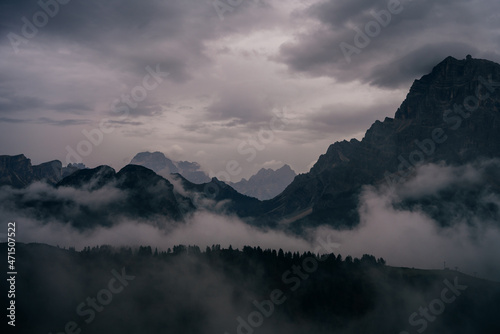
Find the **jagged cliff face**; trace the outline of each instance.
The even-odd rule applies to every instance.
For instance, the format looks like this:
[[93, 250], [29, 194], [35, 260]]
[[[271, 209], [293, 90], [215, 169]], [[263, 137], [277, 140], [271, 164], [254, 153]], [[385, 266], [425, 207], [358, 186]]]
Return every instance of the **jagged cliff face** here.
[[14, 156], [0, 156], [0, 186], [5, 185], [9, 185], [15, 188], [22, 188], [36, 181], [44, 180], [51, 184], [54, 184], [61, 180], [62, 176], [62, 163], [59, 161], [53, 161], [34, 166], [31, 165], [31, 160], [22, 155], [18, 155]]
[[495, 83], [500, 83], [500, 65], [486, 60], [473, 59], [459, 60], [449, 57], [435, 67], [431, 73], [414, 82], [405, 100], [397, 111], [394, 119], [387, 118], [382, 122], [376, 121], [366, 133], [362, 141], [355, 140], [338, 142], [330, 146], [326, 153], [322, 155], [309, 173], [298, 176], [290, 186], [278, 197], [265, 203], [263, 218], [279, 219], [282, 215], [298, 224], [315, 224], [327, 223], [336, 226], [352, 226], [358, 219], [357, 213], [358, 195], [362, 185], [401, 182], [410, 175], [414, 167], [422, 163], [443, 161], [449, 164], [462, 164], [482, 158], [500, 157], [500, 87]]

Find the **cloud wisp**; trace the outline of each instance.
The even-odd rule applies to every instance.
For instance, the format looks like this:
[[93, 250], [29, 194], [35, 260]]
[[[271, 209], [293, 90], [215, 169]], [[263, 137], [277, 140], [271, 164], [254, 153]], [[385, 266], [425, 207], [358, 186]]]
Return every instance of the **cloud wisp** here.
[[355, 229], [346, 231], [335, 231], [327, 227], [321, 227], [314, 233], [331, 235], [341, 245], [339, 252], [360, 257], [364, 252], [385, 258], [390, 265], [431, 269], [442, 269], [444, 265], [453, 269], [457, 268], [468, 274], [496, 280], [500, 280], [500, 259], [499, 255], [500, 233], [498, 218], [500, 199], [485, 186], [498, 168], [498, 161], [494, 160], [458, 167], [431, 164], [417, 168], [415, 177], [393, 188], [385, 186], [375, 187], [366, 187], [360, 198], [360, 209], [361, 225]]

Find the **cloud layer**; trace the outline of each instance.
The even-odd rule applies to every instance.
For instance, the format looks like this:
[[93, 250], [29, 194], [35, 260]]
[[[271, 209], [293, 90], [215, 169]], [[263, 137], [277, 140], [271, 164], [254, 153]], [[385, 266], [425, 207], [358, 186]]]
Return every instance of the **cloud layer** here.
[[[498, 160], [460, 167], [445, 166], [432, 164], [420, 167], [415, 177], [393, 188], [385, 187], [367, 187], [361, 196], [360, 209], [361, 225], [354, 230], [339, 232], [323, 227], [316, 231], [317, 235], [328, 235], [341, 245], [339, 251], [344, 254], [351, 254], [358, 257], [365, 253], [374, 254], [387, 260], [390, 265], [434, 269], [442, 269], [444, 265], [452, 269], [456, 267], [463, 272], [491, 279], [500, 280], [500, 249], [500, 227], [498, 223], [500, 206], [500, 197], [488, 187], [488, 179], [498, 168]], [[477, 187], [482, 190], [478, 193], [469, 191]], [[450, 189], [455, 193], [454, 197], [449, 196]]]
[[[500, 281], [499, 251], [500, 229], [498, 223], [500, 212], [500, 198], [493, 188], [488, 187], [488, 180], [498, 172], [499, 161], [491, 160], [459, 167], [429, 164], [418, 168], [415, 177], [393, 188], [385, 186], [366, 188], [360, 197], [359, 212], [362, 224], [352, 230], [340, 231], [324, 226], [308, 231], [302, 235], [293, 235], [281, 230], [262, 229], [251, 226], [234, 216], [223, 213], [223, 203], [212, 203], [207, 199], [197, 199], [197, 205], [212, 210], [200, 209], [181, 223], [160, 217], [146, 218], [116, 215], [112, 217], [105, 216], [103, 210], [114, 202], [118, 203], [127, 197], [127, 192], [109, 186], [92, 192], [63, 187], [56, 189], [38, 182], [25, 190], [12, 190], [6, 187], [0, 188], [0, 214], [5, 222], [9, 220], [18, 222], [18, 242], [40, 242], [68, 247], [74, 246], [78, 249], [105, 244], [117, 246], [132, 246], [149, 245], [165, 250], [179, 244], [205, 246], [219, 244], [225, 247], [241, 248], [246, 245], [303, 252], [337, 253], [359, 257], [366, 253], [385, 258], [389, 265], [433, 269], [441, 269], [446, 261], [446, 266], [453, 269], [457, 267], [466, 273]], [[48, 216], [34, 206], [29, 209], [15, 207], [11, 202], [17, 198], [30, 203], [43, 200], [64, 206], [63, 214]], [[72, 217], [93, 219], [85, 228], [71, 223]], [[181, 190], [184, 196], [189, 194]]]

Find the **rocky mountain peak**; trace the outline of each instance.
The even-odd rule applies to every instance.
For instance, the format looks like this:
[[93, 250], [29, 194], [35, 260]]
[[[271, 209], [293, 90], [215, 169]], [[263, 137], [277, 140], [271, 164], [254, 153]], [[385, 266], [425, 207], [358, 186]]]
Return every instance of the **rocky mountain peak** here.
[[[455, 104], [463, 104], [466, 97], [476, 92], [479, 86], [489, 78], [494, 77], [498, 78], [500, 75], [500, 65], [490, 61], [482, 59], [475, 59], [469, 56], [461, 61], [450, 56], [434, 67], [432, 71], [418, 80], [415, 80], [405, 100], [396, 113], [395, 118], [403, 120], [413, 119], [419, 121], [433, 119], [442, 118], [442, 111], [452, 107]], [[487, 92], [481, 92], [483, 95]]]
[[57, 160], [52, 161], [33, 166], [30, 159], [29, 159], [23, 154], [11, 156], [5, 155], [0, 156], [0, 185], [8, 185], [17, 188], [25, 187], [34, 182], [43, 180], [51, 184], [57, 183], [62, 177], [62, 163]]
[[461, 165], [483, 159], [500, 158], [500, 65], [490, 61], [468, 57], [462, 61], [448, 56], [428, 74], [415, 81], [394, 117], [374, 122], [361, 141], [355, 140], [337, 142], [331, 145], [325, 154], [321, 155], [309, 173], [298, 175], [284, 192], [266, 204], [264, 218], [278, 219], [284, 217], [286, 222], [292, 222], [296, 227], [313, 224], [330, 224], [336, 226], [354, 226], [358, 220], [358, 197], [363, 186], [404, 180], [409, 168], [426, 163], [443, 163], [451, 165]]
[[156, 172], [166, 169], [171, 173], [177, 173], [178, 171], [177, 167], [175, 166], [173, 162], [162, 153], [157, 151], [158, 152], [143, 152], [139, 153], [134, 157], [130, 163], [132, 165], [140, 165], [150, 169]]
[[198, 163], [185, 161], [174, 161], [165, 156], [162, 152], [142, 152], [137, 154], [129, 164], [143, 166], [152, 170], [163, 177], [168, 178], [172, 174], [180, 174], [191, 182], [199, 184], [211, 181], [207, 174], [203, 171]]

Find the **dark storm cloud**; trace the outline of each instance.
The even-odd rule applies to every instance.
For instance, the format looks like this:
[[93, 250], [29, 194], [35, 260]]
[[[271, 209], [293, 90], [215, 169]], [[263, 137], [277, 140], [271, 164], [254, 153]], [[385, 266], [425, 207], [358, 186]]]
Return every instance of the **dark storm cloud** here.
[[26, 96], [20, 96], [9, 93], [2, 92], [0, 96], [0, 113], [10, 113], [29, 110], [31, 109], [40, 107], [45, 105], [45, 102], [41, 99], [36, 97]]
[[[147, 99], [142, 102], [138, 102], [136, 108], [131, 108], [127, 116], [131, 118], [135, 118], [143, 116], [151, 117], [156, 116], [163, 114], [162, 107], [158, 103], [160, 102], [154, 101], [150, 101]], [[121, 112], [119, 108], [114, 110], [110, 110], [107, 114], [112, 117], [121, 116], [120, 112]], [[117, 107], [123, 106], [123, 104], [118, 104]], [[125, 124], [124, 122], [120, 124]], [[120, 121], [122, 120], [118, 120], [118, 122]]]
[[[196, 0], [179, 0], [139, 2], [131, 0], [114, 0], [103, 2], [97, 0], [85, 1], [74, 0], [59, 6], [58, 13], [44, 26], [39, 28], [36, 36], [19, 45], [19, 56], [16, 56], [7, 35], [12, 32], [22, 37], [23, 17], [32, 23], [34, 14], [41, 11], [35, 0], [21, 3], [11, 1], [0, 4], [0, 15], [3, 23], [0, 27], [0, 52], [5, 52], [6, 60], [0, 67], [5, 69], [10, 80], [0, 79], [0, 83], [13, 91], [19, 91], [44, 97], [17, 97], [11, 93], [5, 95], [9, 98], [0, 99], [0, 113], [38, 108], [38, 112], [45, 114], [47, 110], [78, 115], [103, 111], [110, 116], [116, 116], [109, 106], [104, 110], [98, 106], [99, 102], [109, 105], [123, 93], [130, 95], [130, 89], [141, 84], [149, 66], [153, 68], [159, 64], [162, 73], [169, 73], [165, 80], [179, 87], [196, 76], [198, 71], [211, 65], [213, 60], [207, 52], [206, 43], [225, 37], [278, 23], [268, 18], [273, 9], [268, 5], [245, 5], [226, 15], [222, 22], [212, 4]], [[239, 124], [258, 118], [262, 120], [262, 106], [241, 94], [234, 96], [223, 93], [224, 97], [208, 109], [207, 120], [220, 121], [230, 120]], [[141, 102], [126, 115], [131, 118], [142, 117], [157, 117], [165, 112], [163, 97], [156, 92], [151, 92], [145, 101]], [[100, 75], [91, 71], [105, 71], [111, 75], [109, 87], [91, 87], [91, 82], [86, 82], [93, 74]], [[42, 71], [40, 65], [24, 66], [23, 57], [36, 59], [35, 63], [39, 62], [63, 69], [70, 66], [69, 72], [59, 74]], [[47, 92], [41, 92], [37, 87], [51, 79], [62, 85]], [[85, 96], [81, 99], [65, 94], [71, 90], [72, 94], [81, 90]], [[56, 95], [59, 102], [52, 104], [45, 101], [54, 101], [54, 96], [46, 95]], [[48, 59], [53, 49], [62, 51], [51, 54], [56, 59]], [[85, 72], [83, 65], [91, 64], [89, 70]], [[56, 66], [59, 56], [65, 61]], [[101, 95], [99, 100], [93, 97], [97, 93]], [[167, 87], [161, 87], [164, 93]], [[15, 123], [22, 120], [10, 120]]]
[[[142, 74], [147, 65], [161, 63], [164, 70], [170, 73], [170, 80], [182, 82], [191, 78], [192, 73], [198, 66], [211, 62], [204, 52], [205, 47], [204, 42], [218, 38], [224, 35], [246, 29], [259, 23], [249, 20], [255, 15], [249, 15], [247, 19], [236, 22], [230, 19], [236, 19], [235, 15], [228, 15], [227, 20], [221, 22], [214, 7], [209, 3], [196, 0], [179, 0], [139, 2], [132, 0], [115, 0], [103, 2], [98, 0], [84, 1], [74, 0], [65, 5], [61, 5], [57, 14], [44, 26], [40, 28], [36, 36], [28, 41], [28, 45], [37, 44], [41, 48], [48, 43], [56, 42], [65, 45], [84, 47], [91, 57], [102, 57], [99, 61], [113, 60], [117, 70], [124, 70]], [[3, 37], [10, 33], [15, 33], [22, 36], [21, 31], [23, 25], [22, 16], [31, 20], [34, 13], [41, 10], [33, 0], [26, 4], [10, 2], [0, 5], [3, 24], [0, 28], [0, 33]], [[0, 42], [6, 46], [10, 46], [9, 38], [3, 38]], [[242, 6], [240, 11], [258, 9], [257, 7]]]
[[129, 121], [123, 120], [124, 121], [116, 120], [110, 120], [105, 123], [109, 124], [113, 124], [114, 126], [121, 125], [130, 125], [137, 126], [145, 124], [142, 122]]
[[56, 126], [64, 126], [85, 125], [91, 123], [91, 120], [79, 119], [69, 119], [57, 120], [47, 117], [42, 117], [35, 119], [21, 119], [4, 117], [0, 117], [0, 123], [6, 123], [19, 124], [23, 123], [28, 124], [46, 124]]
[[57, 120], [50, 118], [46, 117], [42, 117], [37, 119], [34, 123], [41, 124], [47, 124], [57, 126], [66, 126], [81, 125], [85, 125], [91, 123], [91, 121], [90, 120], [80, 119], [71, 119]]
[[72, 102], [66, 102], [64, 103], [60, 103], [52, 105], [51, 108], [52, 110], [64, 113], [81, 114], [92, 110], [94, 109], [84, 103]]
[[[368, 37], [370, 43], [355, 43], [355, 38], [358, 34], [355, 29], [364, 30], [369, 22], [376, 22], [373, 12], [388, 11], [392, 3], [400, 3], [396, 0], [358, 1], [339, 1], [327, 0], [313, 4], [302, 12], [294, 14], [297, 20], [312, 20], [318, 23], [300, 34], [294, 40], [283, 44], [277, 59], [287, 64], [290, 70], [300, 72], [312, 76], [329, 76], [341, 81], [350, 81], [357, 80], [379, 86], [393, 88], [411, 84], [412, 80], [426, 73], [439, 61], [450, 55], [463, 59], [469, 52], [475, 57], [488, 56], [494, 60], [500, 59], [499, 55], [494, 51], [498, 48], [498, 41], [493, 39], [493, 33], [499, 26], [499, 21], [491, 18], [500, 8], [499, 3], [492, 1], [482, 1], [478, 4], [463, 0], [459, 1], [401, 0], [400, 4], [383, 27], [379, 23], [380, 32]], [[357, 48], [347, 59], [341, 48], [341, 42]]]
[[46, 101], [40, 98], [32, 96], [21, 96], [13, 94], [10, 92], [2, 92], [0, 96], [0, 113], [10, 113], [24, 111], [34, 110], [43, 108], [63, 113], [80, 114], [94, 110], [89, 105], [79, 102], [67, 102], [52, 104], [47, 103]]
[[[91, 50], [96, 55], [120, 58], [120, 67], [142, 72], [147, 65], [162, 62], [175, 80], [184, 80], [188, 77], [187, 68], [189, 58], [201, 58], [201, 40], [209, 34], [202, 29], [202, 22], [210, 18], [213, 14], [208, 6], [193, 6], [195, 1], [161, 1], [139, 2], [128, 0], [121, 1], [115, 0], [104, 3], [97, 1], [72, 1], [59, 8], [59, 13], [53, 17], [47, 25], [39, 29], [37, 36], [29, 40], [29, 44], [44, 43], [48, 41], [59, 41], [63, 43], [75, 43]], [[32, 18], [33, 13], [41, 10], [33, 0], [29, 5], [17, 5], [9, 4], [4, 12], [4, 23], [2, 35], [7, 35], [10, 31], [21, 35], [22, 17]], [[185, 29], [185, 20], [194, 15], [199, 18], [197, 29]], [[137, 52], [147, 45], [149, 53]], [[9, 40], [5, 38], [2, 43], [9, 44]]]
[[15, 124], [24, 123], [31, 123], [31, 121], [29, 120], [17, 119], [4, 117], [0, 117], [0, 122], [5, 123], [11, 123]]

